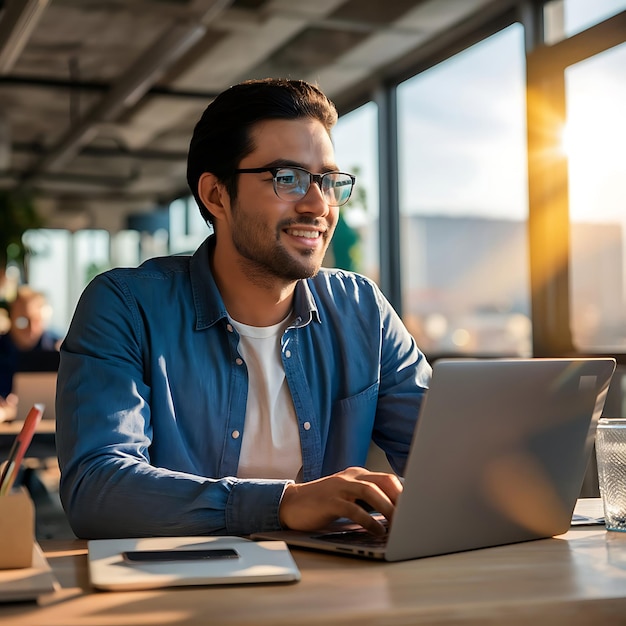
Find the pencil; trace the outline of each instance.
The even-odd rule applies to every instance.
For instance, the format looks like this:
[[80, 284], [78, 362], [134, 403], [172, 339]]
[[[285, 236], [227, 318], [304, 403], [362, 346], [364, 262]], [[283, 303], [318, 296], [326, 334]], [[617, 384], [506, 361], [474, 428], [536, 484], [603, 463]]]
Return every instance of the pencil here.
[[15, 480], [26, 451], [30, 444], [35, 431], [43, 415], [44, 406], [40, 404], [35, 404], [30, 410], [21, 429], [14, 442], [9, 453], [8, 459], [0, 477], [0, 496], [5, 495], [11, 488]]

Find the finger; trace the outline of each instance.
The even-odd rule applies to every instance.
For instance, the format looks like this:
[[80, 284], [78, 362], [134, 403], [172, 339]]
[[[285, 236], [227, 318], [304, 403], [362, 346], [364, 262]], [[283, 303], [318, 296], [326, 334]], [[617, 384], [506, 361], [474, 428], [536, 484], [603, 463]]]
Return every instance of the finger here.
[[367, 481], [375, 484], [388, 496], [391, 501], [395, 504], [399, 495], [403, 489], [403, 484], [399, 477], [392, 473], [380, 472], [373, 472], [361, 467], [351, 467], [335, 475], [341, 476], [350, 480]]
[[[358, 501], [364, 501], [373, 509], [383, 515], [387, 520], [391, 521], [395, 510], [395, 505], [385, 493], [374, 483], [367, 481], [353, 481], [345, 485], [342, 495], [345, 500], [349, 502], [351, 513], [350, 518], [359, 523], [367, 518], [373, 519], [371, 515], [363, 507], [358, 504]], [[359, 520], [354, 519], [353, 515], [358, 515]]]
[[386, 534], [387, 530], [385, 526], [356, 503], [345, 501], [344, 504], [344, 511], [340, 516], [351, 520], [362, 527], [369, 532], [375, 535], [382, 535]]
[[397, 476], [393, 474], [368, 472], [367, 474], [359, 476], [359, 479], [375, 484], [382, 492], [384, 492], [391, 502], [395, 505], [399, 496], [403, 489], [403, 485]]
[[18, 402], [18, 397], [17, 395], [13, 393], [9, 393], [5, 398], [7, 405], [13, 406], [17, 406]]

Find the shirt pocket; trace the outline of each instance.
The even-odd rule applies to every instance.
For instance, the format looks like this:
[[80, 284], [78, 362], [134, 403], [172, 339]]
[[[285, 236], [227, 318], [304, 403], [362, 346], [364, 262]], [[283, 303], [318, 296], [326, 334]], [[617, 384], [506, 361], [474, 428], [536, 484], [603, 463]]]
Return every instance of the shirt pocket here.
[[332, 409], [328, 432], [324, 467], [329, 471], [337, 471], [353, 465], [365, 465], [370, 445], [378, 398], [379, 382], [375, 383], [359, 393], [336, 402]]

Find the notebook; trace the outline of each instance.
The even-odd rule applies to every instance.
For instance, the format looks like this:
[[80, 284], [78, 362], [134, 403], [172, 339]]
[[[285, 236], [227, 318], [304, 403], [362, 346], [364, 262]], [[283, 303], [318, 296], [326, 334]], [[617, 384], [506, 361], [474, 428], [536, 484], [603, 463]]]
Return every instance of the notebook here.
[[384, 545], [360, 545], [353, 540], [373, 538], [355, 525], [335, 523], [329, 532], [308, 533], [283, 531], [253, 534], [254, 539], [280, 539], [292, 545], [369, 558], [397, 561], [495, 546], [554, 536], [569, 529], [593, 445], [597, 421], [600, 416], [616, 362], [610, 358], [575, 359], [528, 359], [442, 360], [435, 363], [430, 387], [421, 408], [404, 476], [404, 486]]
[[61, 588], [53, 573], [50, 566], [42, 552], [40, 547], [36, 541], [33, 545], [33, 554], [31, 567], [12, 569], [0, 569], [0, 603], [11, 602], [22, 602], [35, 599], [41, 595], [53, 592]]
[[[284, 542], [255, 542], [239, 537], [159, 537], [155, 538], [137, 538], [92, 540], [88, 542], [88, 567], [91, 584], [100, 590], [134, 590], [181, 586], [227, 584], [295, 582], [300, 580], [300, 572]], [[156, 560], [135, 559], [148, 551], [170, 553], [175, 550], [182, 551], [171, 560], [165, 560], [162, 554], [157, 556]], [[188, 558], [193, 553], [198, 554], [198, 558]]]
[[18, 396], [19, 400], [17, 419], [24, 420], [31, 407], [35, 404], [43, 404], [45, 408], [43, 419], [48, 420], [55, 420], [55, 403], [56, 393], [57, 371], [36, 372], [29, 371], [27, 372], [18, 372], [14, 373], [12, 391]]

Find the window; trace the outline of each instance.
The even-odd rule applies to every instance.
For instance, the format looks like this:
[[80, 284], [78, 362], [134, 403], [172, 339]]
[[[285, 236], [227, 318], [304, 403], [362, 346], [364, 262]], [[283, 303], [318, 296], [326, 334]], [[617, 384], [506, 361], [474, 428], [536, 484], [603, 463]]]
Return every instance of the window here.
[[626, 120], [624, 116], [624, 104], [626, 100], [626, 43], [566, 68], [566, 122], [563, 138], [563, 147], [568, 160], [568, 173], [571, 252], [570, 257], [570, 299], [572, 341], [579, 351], [626, 352], [626, 275], [625, 271], [626, 193], [626, 162], [623, 155], [626, 144]]
[[171, 203], [169, 207], [170, 223], [169, 242], [171, 253], [190, 253], [194, 251], [211, 232], [211, 228], [208, 227], [201, 214], [193, 196], [186, 196], [188, 197], [178, 199]]
[[34, 288], [45, 293], [52, 308], [51, 328], [61, 334], [65, 333], [68, 327], [77, 301], [87, 283], [98, 273], [109, 268], [109, 234], [102, 230], [80, 230], [73, 234], [66, 230], [48, 229], [27, 231], [24, 236], [25, 241], [32, 251], [28, 269], [28, 282]]
[[446, 353], [529, 355], [531, 350], [526, 223], [528, 213], [525, 111], [525, 81], [523, 27], [517, 23], [398, 86], [398, 118], [400, 182], [402, 296], [404, 321], [428, 356]]
[[544, 11], [544, 38], [547, 44], [552, 44], [574, 35], [626, 9], [626, 0], [554, 0], [545, 4]]
[[358, 178], [350, 201], [341, 208], [340, 219], [324, 265], [356, 271], [378, 281], [379, 269], [378, 221], [379, 217], [378, 192], [377, 106], [371, 102], [341, 117], [333, 131], [333, 137], [337, 163], [341, 170], [354, 174]]

